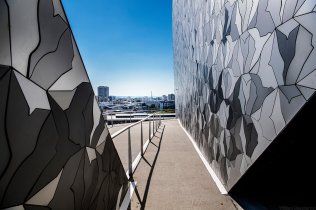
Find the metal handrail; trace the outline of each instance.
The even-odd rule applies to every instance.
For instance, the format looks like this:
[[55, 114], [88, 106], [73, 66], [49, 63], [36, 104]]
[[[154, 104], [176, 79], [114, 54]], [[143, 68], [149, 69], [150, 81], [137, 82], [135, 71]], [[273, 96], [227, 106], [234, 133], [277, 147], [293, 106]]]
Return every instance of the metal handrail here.
[[116, 132], [112, 135], [111, 134], [112, 139], [113, 139], [122, 133], [130, 128], [135, 126], [136, 125], [137, 125], [142, 122], [147, 120], [149, 118], [155, 115], [153, 114], [151, 115], [150, 115], [143, 119], [137, 122], [133, 123], [126, 127]]
[[[141, 157], [143, 157], [144, 153], [144, 150], [146, 150], [148, 145], [148, 143], [157, 131], [159, 127], [161, 124], [161, 114], [153, 113], [155, 114], [150, 115], [147, 117], [139, 121], [129, 125], [122, 129], [116, 132], [112, 135], [111, 134], [112, 139], [116, 138], [119, 135], [126, 131], [128, 131], [128, 170], [126, 174], [129, 180], [132, 175], [136, 167], [140, 161]], [[140, 138], [141, 144], [141, 150], [139, 154], [134, 161], [132, 161], [131, 140], [131, 138], [130, 129], [139, 124], [141, 124], [141, 140]], [[143, 140], [143, 122], [147, 120], [149, 120], [149, 135], [148, 139], [145, 143], [144, 145]], [[151, 129], [151, 122], [150, 118], [152, 118], [152, 132]]]
[[[128, 170], [126, 173], [126, 175], [128, 179], [131, 183], [130, 188], [130, 192], [132, 192], [135, 187], [136, 183], [132, 178], [133, 174], [137, 167], [147, 148], [149, 144], [149, 143], [154, 136], [158, 129], [161, 124], [161, 114], [159, 114], [159, 115], [155, 113], [143, 119], [124, 128], [116, 132], [112, 135], [111, 134], [112, 139], [116, 138], [119, 135], [126, 131], [128, 131]], [[139, 154], [137, 156], [133, 162], [132, 159], [131, 140], [131, 136], [130, 129], [139, 124], [141, 124], [141, 130], [140, 128], [141, 133], [140, 137], [141, 145], [141, 150]], [[148, 139], [144, 144], [143, 139], [143, 122], [147, 120], [149, 120], [149, 135]], [[130, 196], [128, 192], [124, 197], [124, 199], [121, 207], [119, 208], [126, 210], [131, 198], [131, 194]], [[151, 122], [150, 118], [152, 118], [153, 123], [152, 124], [152, 133], [151, 130]]]
[[[116, 114], [112, 114], [110, 115], [104, 114], [105, 119], [108, 126], [114, 126], [114, 122], [118, 122], [123, 121], [127, 122], [129, 121], [131, 123], [136, 121], [139, 122], [139, 120], [143, 119], [144, 115], [139, 116], [131, 113], [123, 113], [124, 114], [126, 114], [126, 117], [127, 118], [119, 118], [113, 119], [113, 116], [116, 116]], [[161, 113], [161, 118], [163, 121], [166, 117], [165, 114], [166, 115], [170, 115], [168, 114], [174, 115], [173, 117], [176, 117], [175, 114], [176, 113]], [[151, 115], [148, 116], [148, 112], [146, 115], [146, 120], [150, 116], [153, 116]], [[172, 118], [169, 116], [167, 116], [167, 119], [168, 118]], [[121, 113], [116, 113], [119, 114], [123, 114], [120, 112]], [[127, 115], [128, 114], [129, 114], [129, 118]], [[133, 119], [132, 117], [133, 115]], [[110, 116], [110, 120], [109, 118]]]

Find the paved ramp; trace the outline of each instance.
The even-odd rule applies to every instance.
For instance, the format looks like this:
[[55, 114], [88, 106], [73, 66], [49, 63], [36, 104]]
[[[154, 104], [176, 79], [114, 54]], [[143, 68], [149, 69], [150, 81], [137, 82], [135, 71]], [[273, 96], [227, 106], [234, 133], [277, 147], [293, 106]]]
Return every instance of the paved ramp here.
[[[131, 202], [131, 209], [156, 209], [158, 210], [173, 209], [189, 210], [194, 209], [212, 209], [216, 210], [221, 209], [237, 209], [231, 198], [220, 193], [218, 189], [201, 160], [188, 137], [182, 129], [177, 120], [164, 120], [162, 124], [149, 145], [144, 157], [140, 162], [135, 172], [133, 177], [137, 184], [136, 192], [133, 195]], [[123, 135], [122, 138], [118, 137], [114, 142], [120, 155], [123, 155], [125, 149], [122, 142], [126, 140]], [[133, 153], [137, 153], [137, 147], [135, 147]], [[148, 139], [148, 131], [146, 130], [145, 135]], [[126, 160], [126, 156], [121, 158]]]

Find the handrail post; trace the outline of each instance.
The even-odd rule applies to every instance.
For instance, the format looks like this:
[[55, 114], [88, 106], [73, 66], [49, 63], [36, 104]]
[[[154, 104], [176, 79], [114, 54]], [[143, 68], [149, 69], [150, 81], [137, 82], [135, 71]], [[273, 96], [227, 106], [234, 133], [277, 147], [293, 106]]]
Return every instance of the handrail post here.
[[161, 113], [159, 116], [159, 127], [161, 124]]
[[160, 116], [160, 126], [161, 124], [161, 114]]
[[113, 128], [113, 112], [111, 115], [111, 122]]
[[130, 128], [128, 128], [128, 165], [129, 171], [129, 175], [131, 178], [133, 173], [132, 164], [132, 158], [131, 143], [131, 139]]
[[149, 126], [149, 141], [151, 138], [151, 124], [150, 117], [148, 118]]
[[155, 132], [157, 132], [157, 117], [156, 115], [155, 122]]
[[143, 149], [143, 124], [141, 121], [141, 156], [145, 155], [144, 154]]
[[153, 136], [154, 136], [155, 130], [154, 131], [154, 126], [155, 122], [154, 124], [155, 120], [154, 122], [155, 118], [154, 119], [155, 115], [153, 115], [153, 127], [152, 128], [153, 132]]

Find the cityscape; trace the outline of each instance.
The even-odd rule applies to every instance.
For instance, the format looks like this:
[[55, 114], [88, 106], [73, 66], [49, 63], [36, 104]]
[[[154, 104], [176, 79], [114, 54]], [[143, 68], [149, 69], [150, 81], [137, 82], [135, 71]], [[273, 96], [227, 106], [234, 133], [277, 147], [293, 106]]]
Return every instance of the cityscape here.
[[175, 94], [171, 93], [158, 97], [150, 96], [114, 96], [110, 95], [110, 88], [107, 86], [99, 86], [97, 98], [98, 104], [101, 110], [106, 123], [111, 124], [123, 123], [130, 122], [134, 122], [146, 117], [151, 113], [158, 112], [165, 117], [175, 117]]
[[109, 87], [105, 86], [98, 86], [98, 93], [97, 98], [99, 105], [102, 110], [110, 113], [113, 112], [122, 112], [126, 111], [131, 112], [153, 112], [158, 110], [173, 113], [175, 112], [175, 95], [172, 93], [164, 95], [158, 97], [150, 96], [114, 96], [110, 95]]

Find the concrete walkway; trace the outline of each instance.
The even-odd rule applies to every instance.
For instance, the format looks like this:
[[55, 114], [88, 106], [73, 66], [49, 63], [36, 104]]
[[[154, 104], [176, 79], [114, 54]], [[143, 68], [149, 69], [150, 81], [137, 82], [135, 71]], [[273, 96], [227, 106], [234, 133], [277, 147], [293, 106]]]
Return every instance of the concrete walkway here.
[[[215, 184], [201, 160], [188, 137], [182, 129], [177, 120], [164, 120], [162, 124], [149, 145], [144, 157], [140, 162], [135, 172], [133, 177], [137, 184], [136, 190], [131, 201], [131, 209], [158, 209], [156, 210], [179, 209], [183, 210], [200, 209], [238, 209], [229, 196], [222, 195]], [[117, 137], [114, 141], [119, 154], [122, 155], [121, 159], [125, 159], [124, 154], [124, 142], [123, 138]], [[136, 153], [137, 148], [135, 146], [133, 153]], [[146, 140], [148, 137], [148, 131], [146, 131]]]

